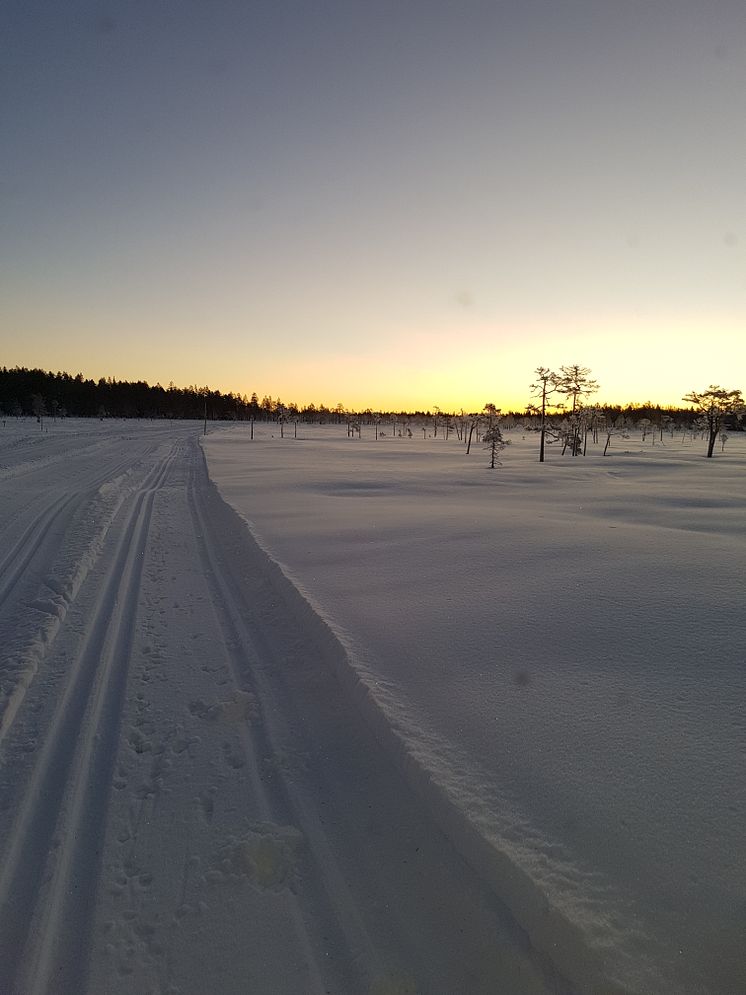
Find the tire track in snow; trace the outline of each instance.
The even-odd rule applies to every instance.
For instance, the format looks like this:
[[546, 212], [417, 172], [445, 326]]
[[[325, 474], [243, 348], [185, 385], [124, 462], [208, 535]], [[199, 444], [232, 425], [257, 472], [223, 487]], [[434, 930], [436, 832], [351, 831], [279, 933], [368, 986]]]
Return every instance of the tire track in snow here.
[[[85, 640], [61, 697], [18, 813], [0, 875], [0, 915], [4, 924], [0, 940], [0, 991], [11, 993], [84, 991], [88, 944], [99, 866], [99, 845], [105, 820], [137, 609], [143, 559], [155, 494], [166, 480], [177, 453], [176, 446], [147, 477], [131, 504], [114, 556], [104, 578]], [[55, 850], [51, 879], [45, 880], [46, 859]]]

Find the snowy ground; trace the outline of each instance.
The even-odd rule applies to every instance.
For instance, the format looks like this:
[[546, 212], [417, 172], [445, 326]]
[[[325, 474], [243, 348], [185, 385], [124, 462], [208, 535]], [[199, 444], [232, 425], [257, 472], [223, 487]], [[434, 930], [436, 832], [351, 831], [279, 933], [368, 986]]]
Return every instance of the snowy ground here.
[[[493, 893], [506, 902], [532, 940], [580, 990], [591, 992], [738, 993], [745, 991], [746, 862], [745, 693], [743, 598], [746, 557], [746, 438], [732, 435], [723, 454], [706, 461], [702, 441], [615, 439], [608, 457], [592, 446], [588, 458], [563, 458], [552, 448], [543, 467], [536, 462], [537, 439], [515, 432], [501, 468], [491, 472], [479, 447], [467, 458], [456, 439], [374, 437], [370, 427], [360, 440], [346, 438], [344, 428], [300, 429], [298, 438], [280, 439], [276, 427], [260, 427], [253, 443], [242, 425], [206, 439], [210, 475], [286, 575], [335, 634], [337, 677], [422, 804]], [[435, 984], [437, 991], [476, 990]]]
[[[0, 433], [0, 993], [30, 993], [346, 993], [567, 992], [550, 952], [531, 943], [481, 870], [478, 848], [465, 861], [459, 823], [449, 826], [437, 798], [412, 791], [412, 782], [429, 761], [432, 737], [410, 771], [391, 750], [339, 641], [264, 552], [208, 479], [197, 425], [117, 422], [9, 422]], [[271, 440], [250, 449], [239, 429], [207, 440], [216, 473], [263, 479], [255, 506], [264, 539], [283, 535], [281, 507], [288, 512], [282, 556], [311, 582], [317, 568], [321, 601], [336, 602], [328, 585], [354, 581], [358, 588], [332, 607], [396, 643], [423, 587], [406, 588], [407, 513], [390, 548], [390, 580], [378, 594], [351, 526], [355, 511], [336, 522], [310, 512], [315, 478], [327, 489], [340, 468], [335, 455], [320, 478], [299, 476], [303, 451], [313, 465], [330, 450], [293, 443], [293, 473], [275, 474], [281, 452]], [[419, 663], [402, 658], [406, 643], [380, 667], [416, 677]], [[460, 604], [470, 601], [455, 575], [434, 591], [436, 607], [451, 589]], [[399, 483], [383, 465], [369, 474], [400, 503]], [[376, 536], [367, 512], [357, 526], [374, 553]], [[453, 673], [440, 679], [444, 700], [460, 693]], [[354, 507], [359, 478], [338, 483]], [[423, 497], [423, 535], [431, 537], [430, 500]], [[402, 698], [402, 716], [409, 713], [414, 683]], [[468, 677], [472, 646], [462, 648]], [[368, 662], [379, 660], [372, 637]], [[342, 575], [346, 549], [354, 556]], [[446, 618], [440, 629], [453, 644]], [[455, 701], [454, 717], [469, 706]], [[377, 603], [392, 614], [376, 617]]]

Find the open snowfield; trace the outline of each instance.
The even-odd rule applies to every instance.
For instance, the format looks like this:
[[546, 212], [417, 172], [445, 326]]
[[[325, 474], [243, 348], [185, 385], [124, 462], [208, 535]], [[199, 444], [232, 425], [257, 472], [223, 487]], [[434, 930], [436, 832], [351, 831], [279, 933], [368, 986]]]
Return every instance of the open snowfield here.
[[705, 460], [703, 442], [666, 437], [663, 445], [616, 437], [606, 458], [593, 446], [586, 458], [563, 457], [551, 447], [544, 467], [536, 462], [537, 438], [514, 432], [502, 468], [491, 471], [479, 446], [467, 458], [456, 439], [374, 437], [370, 426], [359, 440], [345, 438], [345, 426], [299, 430], [299, 439], [280, 439], [277, 426], [258, 427], [254, 443], [243, 425], [205, 440], [211, 475], [258, 539], [337, 636], [339, 677], [425, 807], [485, 882], [505, 901], [538, 947], [584, 992], [746, 992], [746, 742], [743, 596], [746, 577], [746, 438], [730, 437], [724, 454]]
[[547, 955], [535, 948], [477, 869], [465, 862], [362, 719], [363, 712], [338, 674], [344, 659], [331, 633], [256, 543], [208, 479], [197, 424], [71, 421], [44, 426], [8, 420], [0, 436], [0, 991], [3, 995], [107, 993], [268, 993], [346, 993], [567, 992]]
[[491, 472], [478, 445], [467, 459], [456, 438], [346, 438], [344, 425], [299, 429], [299, 438], [279, 438], [276, 426], [211, 428], [204, 440], [196, 423], [58, 422], [8, 421], [0, 435], [0, 993], [31, 993], [434, 993], [741, 993], [746, 990], [746, 829], [744, 624], [746, 439], [734, 435], [716, 459], [704, 460], [702, 442], [614, 440], [612, 454], [535, 462], [536, 438], [514, 433], [502, 467]]

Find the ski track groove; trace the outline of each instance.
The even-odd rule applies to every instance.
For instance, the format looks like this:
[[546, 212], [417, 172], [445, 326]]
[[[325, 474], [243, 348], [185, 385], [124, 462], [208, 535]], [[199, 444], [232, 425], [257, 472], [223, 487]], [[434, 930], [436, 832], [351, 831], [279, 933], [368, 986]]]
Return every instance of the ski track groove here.
[[[130, 459], [120, 460], [103, 473], [98, 474], [82, 488], [54, 500], [38, 513], [0, 564], [0, 611], [25, 573], [30, 570], [47, 536], [66, 511], [71, 509], [66, 521], [72, 520], [77, 512], [86, 506], [87, 502], [100, 491], [104, 484], [117, 478], [154, 451], [156, 447], [150, 447], [134, 461]], [[38, 669], [38, 661], [33, 671], [18, 681], [15, 687], [7, 693], [4, 709], [0, 715], [0, 746], [12, 728], [21, 705]], [[86, 568], [65, 611], [69, 608], [93, 565], [91, 562]], [[48, 654], [54, 643], [59, 625], [43, 644], [43, 655]], [[106, 533], [113, 523], [113, 520], [106, 526]], [[48, 566], [51, 561], [48, 556], [44, 564]]]
[[71, 505], [80, 506], [105, 483], [118, 475], [131, 465], [131, 460], [121, 460], [104, 473], [98, 473], [86, 487], [56, 498], [44, 507], [28, 525], [0, 563], [0, 609], [20, 578], [30, 565], [41, 545], [55, 523]]
[[[174, 445], [166, 457], [148, 474], [133, 499], [114, 555], [104, 578], [85, 640], [59, 701], [48, 733], [41, 749], [11, 835], [0, 878], [0, 911], [4, 925], [0, 947], [0, 992], [11, 994], [85, 990], [87, 955], [99, 865], [99, 843], [107, 806], [131, 651], [143, 559], [155, 494], [163, 486], [179, 449]], [[40, 900], [48, 853], [58, 849], [48, 893]], [[23, 976], [22, 965], [32, 965], [30, 976]], [[39, 937], [32, 957], [27, 948]]]
[[[20, 463], [8, 465], [0, 465], [0, 482], [3, 482], [32, 474], [40, 470], [48, 471], [51, 466], [80, 457], [85, 457], [90, 464], [91, 451], [106, 445], [112, 440], [99, 438], [88, 444], [81, 447], [71, 454], [64, 453], [44, 454]], [[151, 454], [158, 447], [157, 442], [142, 454], [143, 457]]]
[[38, 549], [56, 521], [68, 507], [76, 501], [77, 495], [58, 498], [44, 508], [30, 523], [0, 564], [0, 609], [3, 604], [33, 559]]

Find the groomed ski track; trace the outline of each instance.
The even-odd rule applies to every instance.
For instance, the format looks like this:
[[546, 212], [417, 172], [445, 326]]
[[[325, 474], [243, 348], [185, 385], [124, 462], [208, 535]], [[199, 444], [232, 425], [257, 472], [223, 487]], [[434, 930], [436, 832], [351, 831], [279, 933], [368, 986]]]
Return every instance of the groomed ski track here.
[[209, 480], [195, 425], [188, 424], [61, 440], [22, 441], [1, 467], [0, 571], [0, 991], [7, 993], [369, 993], [569, 992], [547, 961], [538, 955], [483, 881], [463, 862], [365, 723], [361, 709], [335, 673], [323, 636], [288, 603], [274, 565]]

